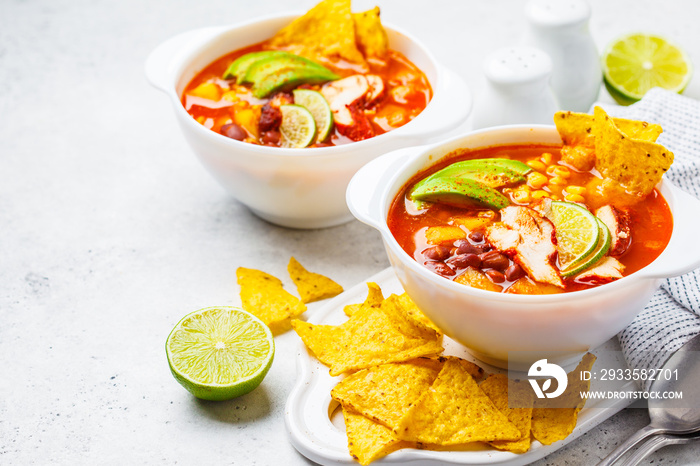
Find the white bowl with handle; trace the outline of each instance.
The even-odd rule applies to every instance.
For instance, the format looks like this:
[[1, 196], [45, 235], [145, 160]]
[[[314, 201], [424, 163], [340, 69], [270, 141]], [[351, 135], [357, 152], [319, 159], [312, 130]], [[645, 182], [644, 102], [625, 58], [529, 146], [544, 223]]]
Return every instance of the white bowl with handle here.
[[400, 149], [367, 163], [352, 179], [347, 189], [347, 203], [354, 216], [381, 233], [389, 260], [404, 289], [426, 315], [447, 335], [465, 345], [474, 356], [497, 367], [507, 367], [524, 370], [539, 356], [565, 363], [602, 344], [626, 327], [646, 305], [664, 278], [680, 275], [700, 267], [700, 243], [696, 240], [700, 227], [700, 201], [664, 180], [657, 187], [670, 206], [674, 221], [670, 242], [658, 258], [642, 269], [614, 282], [586, 290], [549, 295], [523, 295], [491, 292], [459, 284], [435, 274], [418, 263], [402, 249], [387, 226], [387, 216], [392, 202], [405, 184], [418, 172], [433, 165], [454, 150], [512, 144], [560, 144], [561, 140], [554, 126], [513, 125], [491, 128], [473, 132], [437, 144]]
[[464, 80], [437, 62], [427, 49], [415, 38], [395, 27], [386, 26], [390, 47], [402, 53], [425, 73], [433, 89], [433, 97], [422, 113], [403, 127], [369, 139], [344, 145], [321, 148], [293, 149], [261, 146], [230, 139], [199, 124], [188, 114], [181, 102], [182, 92], [191, 79], [206, 66], [227, 53], [266, 40], [299, 15], [283, 14], [254, 20], [233, 26], [209, 27], [183, 33], [160, 44], [149, 56], [144, 67], [150, 82], [169, 97], [182, 133], [203, 165], [225, 189], [259, 216], [273, 223], [292, 228], [320, 228], [340, 224], [353, 219], [345, 204], [345, 190], [353, 174], [367, 162], [384, 153], [403, 147], [427, 142], [455, 128], [466, 120], [472, 105], [471, 95]]

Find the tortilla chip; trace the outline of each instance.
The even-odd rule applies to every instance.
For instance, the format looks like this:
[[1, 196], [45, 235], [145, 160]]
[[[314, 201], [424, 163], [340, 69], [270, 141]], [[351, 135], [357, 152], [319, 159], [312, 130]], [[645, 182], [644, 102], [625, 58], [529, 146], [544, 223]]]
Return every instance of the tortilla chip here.
[[368, 290], [368, 294], [364, 302], [356, 304], [351, 304], [344, 306], [344, 313], [348, 316], [350, 316], [364, 306], [371, 307], [379, 307], [384, 299], [381, 289], [377, 284], [372, 282], [367, 282]]
[[373, 9], [363, 12], [353, 14], [356, 38], [358, 47], [367, 59], [374, 58], [385, 59], [388, 51], [388, 39], [387, 34], [381, 23], [380, 16], [380, 8], [376, 5]]
[[380, 423], [393, 429], [398, 427], [400, 421], [412, 404], [425, 391], [429, 389], [443, 366], [445, 359], [418, 358], [407, 362], [386, 364], [371, 367], [357, 372], [348, 376], [332, 389], [331, 397], [340, 403], [343, 407], [352, 409], [372, 420]]
[[[507, 416], [508, 420], [516, 426], [521, 434], [520, 439], [513, 441], [494, 441], [489, 443], [497, 449], [509, 451], [516, 453], [526, 453], [530, 447], [531, 420], [534, 401], [534, 397], [530, 385], [520, 381], [510, 381], [505, 374], [492, 374], [479, 386], [500, 411]], [[509, 407], [509, 404], [515, 407]]]
[[[562, 161], [581, 171], [589, 171], [596, 165], [595, 144], [594, 115], [566, 111], [568, 112], [557, 112], [554, 117], [555, 124], [563, 142], [563, 146], [561, 151]], [[663, 130], [660, 126], [641, 121], [613, 118], [614, 123], [619, 129], [632, 138], [652, 142], [656, 140]]]
[[464, 239], [467, 235], [466, 231], [457, 226], [436, 226], [434, 227], [429, 227], [425, 232], [426, 239], [428, 243], [437, 245], [449, 242], [451, 243], [459, 239]]
[[453, 445], [476, 441], [518, 440], [522, 433], [495, 406], [460, 363], [453, 359], [448, 359], [429, 390], [425, 391], [419, 399], [414, 403], [400, 422], [399, 427], [394, 432], [399, 439], [439, 445]]
[[410, 360], [418, 357], [436, 355], [442, 352], [443, 348], [439, 342], [439, 335], [434, 331], [418, 326], [409, 318], [404, 315], [393, 299], [386, 299], [380, 307], [365, 307], [353, 314], [348, 321], [339, 326], [315, 325], [300, 321], [293, 321], [292, 326], [308, 348], [313, 352], [320, 361], [330, 367], [330, 375], [335, 376], [345, 372], [352, 372], [379, 364]]
[[619, 129], [611, 118], [599, 107], [594, 107], [595, 114], [594, 129], [595, 135], [596, 167], [605, 178], [611, 179], [625, 187], [628, 192], [643, 196], [648, 195], [661, 180], [662, 176], [670, 167], [674, 158], [673, 153], [657, 143], [636, 139], [626, 134]]
[[567, 375], [568, 383], [565, 392], [557, 398], [544, 398], [536, 400], [532, 414], [532, 434], [535, 439], [546, 445], [565, 439], [574, 429], [577, 423], [578, 414], [585, 404], [586, 398], [580, 396], [580, 392], [587, 392], [590, 388], [590, 380], [581, 380], [581, 372], [590, 371], [596, 359], [593, 354], [587, 353], [575, 369]]
[[399, 440], [395, 437], [390, 429], [350, 409], [343, 408], [343, 414], [345, 422], [346, 433], [348, 438], [348, 447], [350, 455], [362, 465], [366, 465], [399, 449], [413, 446], [413, 444]]
[[423, 313], [408, 295], [405, 291], [403, 294], [399, 295], [397, 299], [399, 304], [407, 315], [420, 325], [422, 325], [436, 332], [441, 336], [442, 333], [438, 327], [426, 316]]
[[319, 274], [308, 271], [292, 256], [288, 265], [288, 271], [297, 288], [299, 294], [303, 303], [308, 303], [328, 298], [333, 297], [343, 292], [343, 288], [338, 284], [329, 278]]
[[323, 0], [304, 15], [296, 19], [276, 33], [266, 44], [268, 48], [286, 50], [313, 60], [327, 61], [323, 58], [333, 61], [343, 60], [353, 63], [365, 65], [365, 61], [363, 56], [356, 46], [355, 25], [351, 11], [351, 0]]
[[306, 306], [297, 298], [283, 289], [283, 284], [278, 278], [258, 270], [239, 267], [236, 272], [237, 281], [241, 288], [240, 293], [243, 309], [258, 317], [269, 326], [274, 335], [291, 329], [291, 319], [298, 316], [306, 310]]

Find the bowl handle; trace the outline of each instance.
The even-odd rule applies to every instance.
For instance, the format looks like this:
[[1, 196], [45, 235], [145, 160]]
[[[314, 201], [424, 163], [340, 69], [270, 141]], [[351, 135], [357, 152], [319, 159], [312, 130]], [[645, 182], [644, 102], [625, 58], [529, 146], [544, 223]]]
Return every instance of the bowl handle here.
[[465, 80], [448, 68], [441, 67], [439, 71], [440, 75], [439, 88], [434, 90], [434, 96], [425, 110], [416, 117], [410, 126], [410, 130], [403, 131], [399, 130], [397, 137], [411, 143], [424, 143], [439, 136], [444, 137], [445, 133], [465, 122], [470, 113], [472, 106], [472, 97]]
[[700, 227], [700, 200], [680, 189], [674, 189], [674, 221], [672, 237], [666, 248], [658, 258], [648, 267], [639, 271], [639, 276], [643, 278], [668, 278], [684, 274], [700, 267]]
[[346, 202], [351, 213], [360, 221], [381, 231], [385, 222], [383, 214], [383, 188], [387, 186], [381, 181], [386, 180], [393, 174], [397, 172], [404, 163], [413, 155], [422, 150], [423, 146], [414, 146], [393, 151], [371, 161], [362, 167], [352, 178], [346, 191]]
[[185, 32], [175, 36], [159, 44], [150, 54], [145, 63], [145, 74], [150, 83], [155, 87], [165, 92], [169, 90], [170, 80], [180, 59], [188, 53], [195, 47], [200, 45], [207, 39], [222, 31], [222, 27], [206, 27]]

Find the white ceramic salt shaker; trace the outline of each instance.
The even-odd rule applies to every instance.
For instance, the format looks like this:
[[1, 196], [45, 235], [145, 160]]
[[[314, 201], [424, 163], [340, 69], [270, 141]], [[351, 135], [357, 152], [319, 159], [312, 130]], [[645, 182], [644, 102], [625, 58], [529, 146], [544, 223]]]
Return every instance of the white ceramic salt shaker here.
[[551, 86], [563, 110], [586, 112], [597, 97], [601, 87], [602, 77], [599, 53], [589, 32], [588, 25], [592, 10], [586, 0], [529, 0], [525, 10], [529, 25], [526, 42], [546, 52], [552, 60], [553, 66]]
[[484, 63], [484, 71], [487, 82], [485, 90], [476, 100], [473, 125], [477, 128], [510, 124], [551, 124], [553, 116], [559, 106], [549, 85], [549, 81], [553, 65], [548, 55], [537, 48], [526, 46], [519, 46], [500, 49], [491, 54]]

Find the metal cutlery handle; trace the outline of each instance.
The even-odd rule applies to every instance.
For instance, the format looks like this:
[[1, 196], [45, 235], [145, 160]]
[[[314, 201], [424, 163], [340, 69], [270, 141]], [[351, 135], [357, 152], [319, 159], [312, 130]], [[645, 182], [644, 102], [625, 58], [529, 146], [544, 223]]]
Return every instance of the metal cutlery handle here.
[[648, 437], [659, 433], [662, 431], [655, 427], [648, 425], [638, 431], [621, 444], [600, 462], [599, 462], [597, 466], [611, 466], [623, 455], [633, 447]]
[[629, 457], [621, 466], [635, 466], [650, 455], [650, 454], [663, 447], [668, 445], [679, 444], [684, 444], [700, 440], [700, 437], [682, 437], [665, 434], [659, 434], [651, 437], [636, 450]]

